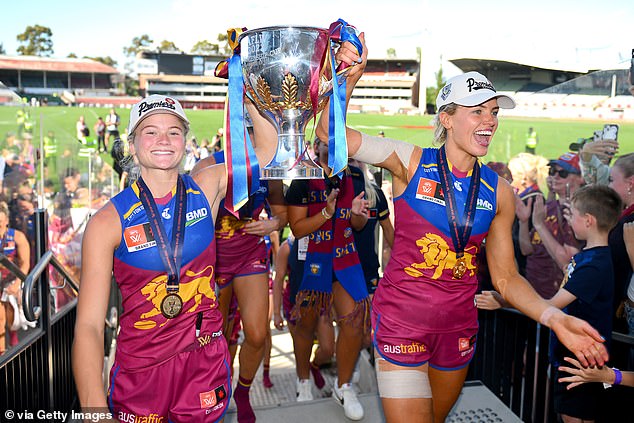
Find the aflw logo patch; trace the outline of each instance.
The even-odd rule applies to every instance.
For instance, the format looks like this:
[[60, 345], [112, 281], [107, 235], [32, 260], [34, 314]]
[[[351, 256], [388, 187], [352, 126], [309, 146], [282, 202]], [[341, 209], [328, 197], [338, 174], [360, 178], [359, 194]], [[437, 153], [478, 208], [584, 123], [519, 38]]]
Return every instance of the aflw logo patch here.
[[445, 205], [444, 196], [439, 183], [435, 181], [429, 179], [423, 178], [419, 178], [419, 180], [416, 192], [416, 198], [421, 200], [430, 201], [441, 205]]
[[138, 251], [155, 246], [156, 242], [150, 226], [149, 222], [146, 223], [129, 227], [125, 229], [123, 235], [128, 252], [133, 252]]

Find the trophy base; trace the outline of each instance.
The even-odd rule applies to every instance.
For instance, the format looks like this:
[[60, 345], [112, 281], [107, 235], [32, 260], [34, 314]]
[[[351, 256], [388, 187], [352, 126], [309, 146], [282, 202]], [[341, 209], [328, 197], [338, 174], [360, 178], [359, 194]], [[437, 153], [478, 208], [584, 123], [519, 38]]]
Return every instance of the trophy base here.
[[260, 180], [281, 180], [304, 179], [323, 179], [323, 170], [321, 167], [303, 166], [297, 166], [290, 169], [283, 167], [266, 167], [260, 170]]

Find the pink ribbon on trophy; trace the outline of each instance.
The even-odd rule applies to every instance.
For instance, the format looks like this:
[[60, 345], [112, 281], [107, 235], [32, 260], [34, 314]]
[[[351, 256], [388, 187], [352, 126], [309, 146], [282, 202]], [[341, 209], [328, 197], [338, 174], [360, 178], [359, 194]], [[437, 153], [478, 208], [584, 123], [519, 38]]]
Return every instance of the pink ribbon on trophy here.
[[228, 60], [220, 62], [216, 67], [215, 74], [219, 77], [228, 78], [228, 91], [225, 112], [226, 139], [225, 146], [225, 163], [227, 167], [227, 188], [225, 202], [225, 208], [237, 216], [238, 210], [247, 202], [250, 192], [256, 191], [259, 187], [259, 167], [252, 143], [245, 125], [244, 95], [245, 91], [243, 80], [240, 54], [239, 35], [247, 29], [245, 28], [240, 29], [235, 28], [227, 30], [229, 46], [233, 49], [233, 54]]

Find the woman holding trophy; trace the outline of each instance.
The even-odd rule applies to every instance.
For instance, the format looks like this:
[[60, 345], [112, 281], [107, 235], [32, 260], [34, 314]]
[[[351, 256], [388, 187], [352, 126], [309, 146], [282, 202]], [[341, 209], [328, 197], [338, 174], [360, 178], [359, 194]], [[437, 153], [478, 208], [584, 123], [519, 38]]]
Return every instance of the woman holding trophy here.
[[[73, 368], [81, 406], [85, 408], [109, 408], [116, 420], [140, 419], [181, 422], [222, 420], [229, 404], [231, 386], [228, 349], [222, 332], [223, 322], [215, 292], [214, 276], [216, 257], [214, 226], [220, 202], [226, 196], [227, 176], [225, 166], [210, 166], [191, 176], [180, 173], [189, 122], [179, 102], [171, 97], [154, 94], [140, 101], [131, 109], [129, 128], [130, 153], [140, 168], [140, 179], [114, 197], [90, 219], [83, 238], [81, 280], [73, 352]], [[104, 323], [113, 273], [122, 295], [123, 307], [115, 363], [111, 370], [108, 397], [104, 394], [102, 379]], [[276, 137], [266, 140], [266, 134], [260, 135], [256, 124], [256, 153], [266, 163], [275, 151]]]
[[[493, 284], [507, 301], [530, 317], [551, 328], [584, 365], [602, 365], [607, 358], [607, 352], [597, 331], [585, 322], [566, 315], [545, 303], [518, 273], [514, 260], [511, 230], [514, 217], [514, 194], [509, 184], [478, 161], [486, 153], [498, 126], [499, 108], [512, 108], [515, 104], [511, 98], [497, 93], [492, 85], [482, 74], [471, 72], [451, 78], [438, 94], [435, 137], [441, 148], [423, 148], [395, 140], [370, 136], [347, 128], [348, 156], [391, 171], [393, 180], [395, 219], [395, 239], [391, 259], [373, 299], [372, 320], [379, 391], [387, 421], [443, 422], [460, 393], [475, 347], [478, 325], [474, 296], [477, 288], [475, 256], [486, 236], [488, 264]], [[352, 67], [347, 76], [347, 101], [364, 70], [367, 54], [364, 46], [361, 58], [352, 44], [344, 43], [336, 56]], [[316, 133], [321, 138], [327, 134], [329, 123], [328, 114], [322, 114]]]

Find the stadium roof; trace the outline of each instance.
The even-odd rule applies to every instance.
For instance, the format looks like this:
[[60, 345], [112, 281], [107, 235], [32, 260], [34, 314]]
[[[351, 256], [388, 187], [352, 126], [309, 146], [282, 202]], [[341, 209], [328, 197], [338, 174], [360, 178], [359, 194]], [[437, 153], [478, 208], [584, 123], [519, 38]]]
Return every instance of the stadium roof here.
[[516, 70], [519, 68], [529, 68], [535, 70], [543, 70], [555, 72], [559, 72], [581, 74], [585, 74], [589, 72], [590, 69], [571, 66], [563, 66], [556, 68], [549, 66], [539, 66], [534, 64], [530, 64], [503, 60], [478, 58], [461, 58], [448, 60], [453, 64], [465, 72], [472, 71], [476, 71], [484, 73], [493, 69], [511, 71]]
[[29, 56], [8, 56], [0, 55], [0, 69], [23, 70], [37, 71], [60, 72], [91, 73], [114, 74], [118, 73], [117, 69], [91, 59], [77, 59], [73, 58], [59, 59], [45, 57]]

